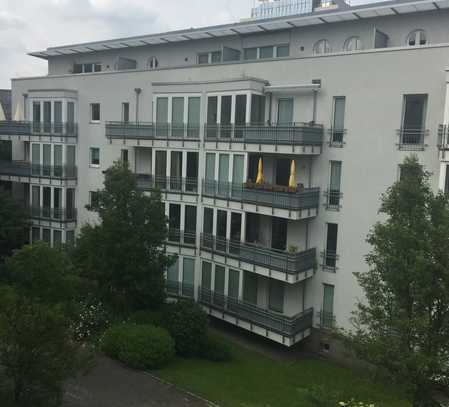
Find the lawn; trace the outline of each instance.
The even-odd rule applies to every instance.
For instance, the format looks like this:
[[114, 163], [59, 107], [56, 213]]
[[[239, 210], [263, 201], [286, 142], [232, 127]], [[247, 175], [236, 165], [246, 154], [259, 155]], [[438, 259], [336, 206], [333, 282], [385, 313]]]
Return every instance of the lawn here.
[[232, 344], [233, 358], [231, 362], [219, 363], [202, 360], [178, 358], [167, 367], [156, 373], [159, 377], [184, 389], [190, 391], [218, 404], [223, 407], [314, 407], [307, 400], [306, 393], [308, 389], [321, 385], [326, 391], [350, 394], [359, 401], [363, 401], [376, 403], [376, 407], [410, 407], [410, 403], [406, 401], [400, 390], [384, 383], [373, 383], [369, 378], [325, 360], [315, 359], [310, 359], [285, 362], [274, 360], [260, 353]]

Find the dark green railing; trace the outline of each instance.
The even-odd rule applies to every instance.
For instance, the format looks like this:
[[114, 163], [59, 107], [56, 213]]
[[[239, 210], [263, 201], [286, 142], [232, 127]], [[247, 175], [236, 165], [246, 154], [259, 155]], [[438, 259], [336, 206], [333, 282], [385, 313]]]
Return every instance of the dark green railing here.
[[176, 281], [166, 280], [166, 291], [168, 296], [175, 297], [194, 298], [194, 291], [195, 293], [194, 285], [182, 282]]
[[24, 136], [27, 135], [51, 136], [64, 137], [77, 138], [78, 134], [78, 127], [76, 123], [58, 122], [42, 122], [16, 121], [11, 120], [7, 121], [0, 121], [0, 135]]
[[320, 197], [320, 188], [304, 188], [296, 190], [296, 192], [281, 192], [271, 191], [266, 189], [253, 187], [249, 188], [244, 184], [235, 184], [228, 182], [222, 182], [211, 180], [203, 180], [202, 187], [202, 195], [208, 197], [216, 198], [265, 206], [269, 206], [275, 208], [291, 210], [298, 210], [318, 208]]
[[167, 243], [171, 245], [186, 246], [191, 246], [195, 247], [196, 245], [196, 233], [194, 232], [189, 232], [178, 230], [180, 229], [169, 228], [168, 233]]
[[289, 253], [273, 249], [265, 248], [245, 243], [225, 239], [206, 234], [201, 234], [201, 248], [202, 250], [230, 257], [242, 261], [290, 274], [296, 274], [316, 268], [317, 260], [315, 248], [296, 253]]
[[54, 208], [33, 206], [29, 208], [32, 218], [38, 219], [55, 221], [60, 222], [72, 222], [76, 221], [77, 215], [77, 210], [74, 208], [70, 209], [62, 208]]
[[232, 315], [240, 320], [248, 322], [288, 337], [292, 337], [305, 331], [312, 328], [313, 320], [313, 308], [308, 309], [296, 315], [291, 317], [276, 313], [249, 303], [215, 292], [205, 288], [199, 287], [198, 292], [198, 300], [200, 303], [221, 311], [227, 314]]
[[107, 121], [105, 127], [105, 134], [107, 138], [114, 139], [163, 139], [177, 139], [196, 140], [200, 138], [200, 126], [191, 124], [156, 123], [148, 122], [125, 122]]
[[273, 123], [271, 124], [205, 124], [205, 141], [222, 141], [243, 143], [250, 144], [265, 144], [282, 145], [305, 146], [322, 146], [324, 131], [323, 126], [310, 123], [299, 123], [279, 124]]

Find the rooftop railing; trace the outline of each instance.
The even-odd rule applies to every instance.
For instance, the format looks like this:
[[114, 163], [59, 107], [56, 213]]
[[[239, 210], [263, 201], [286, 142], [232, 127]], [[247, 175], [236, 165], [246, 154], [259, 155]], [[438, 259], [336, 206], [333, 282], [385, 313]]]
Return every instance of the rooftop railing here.
[[0, 175], [47, 178], [70, 179], [77, 179], [77, 166], [54, 166], [38, 164], [31, 164], [30, 162], [20, 161], [0, 161]]
[[114, 139], [140, 139], [149, 140], [153, 139], [157, 140], [161, 139], [162, 140], [171, 139], [175, 140], [179, 139], [194, 140], [198, 140], [200, 136], [200, 125], [194, 124], [153, 123], [151, 122], [125, 122], [107, 121], [105, 127], [105, 133], [107, 138]]
[[77, 210], [74, 208], [66, 209], [68, 208], [51, 208], [47, 207], [31, 206], [30, 209], [31, 217], [37, 219], [48, 220], [60, 222], [72, 222], [76, 221], [77, 217]]
[[316, 253], [316, 249], [310, 249], [302, 252], [294, 253], [290, 253], [282, 251], [258, 246], [213, 236], [208, 234], [201, 234], [201, 249], [207, 251], [237, 259], [243, 262], [246, 262], [282, 272], [290, 274], [297, 274], [315, 268], [317, 262]]
[[311, 328], [313, 323], [313, 309], [311, 308], [294, 316], [289, 317], [234, 298], [210, 290], [205, 288], [199, 287], [198, 292], [198, 301], [204, 305], [217, 309], [244, 321], [257, 325], [285, 336], [292, 337]]
[[48, 136], [69, 137], [73, 138], [78, 136], [78, 127], [76, 123], [50, 122], [42, 122], [16, 121], [10, 120], [8, 121], [0, 121], [0, 135], [23, 136], [39, 135], [40, 136]]
[[323, 126], [309, 123], [302, 123], [280, 124], [272, 123], [274, 124], [205, 124], [205, 141], [222, 141], [252, 144], [265, 144], [282, 145], [305, 146], [320, 146], [323, 144], [324, 130]]
[[300, 188], [296, 189], [292, 192], [279, 192], [275, 191], [276, 187], [275, 185], [271, 191], [265, 186], [257, 187], [249, 186], [249, 184], [236, 184], [228, 182], [223, 182], [212, 180], [203, 180], [202, 187], [202, 195], [209, 197], [265, 206], [269, 206], [275, 208], [291, 210], [300, 210], [318, 208], [320, 197], [320, 188]]

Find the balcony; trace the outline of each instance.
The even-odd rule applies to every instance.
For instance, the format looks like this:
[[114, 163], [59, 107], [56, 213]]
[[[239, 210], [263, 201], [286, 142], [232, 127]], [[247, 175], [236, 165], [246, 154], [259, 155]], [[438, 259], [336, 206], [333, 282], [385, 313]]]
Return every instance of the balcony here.
[[40, 122], [18, 121], [0, 121], [0, 136], [35, 136], [49, 138], [55, 138], [53, 137], [62, 138], [76, 139], [78, 135], [78, 127], [76, 123], [62, 123]]
[[402, 128], [396, 131], [399, 137], [398, 149], [405, 151], [419, 151], [424, 150], [426, 146], [425, 141], [425, 137], [429, 135], [429, 131], [424, 129]]
[[39, 178], [43, 178], [69, 180], [77, 180], [77, 167], [73, 166], [53, 166], [38, 164], [32, 164], [26, 161], [0, 161], [0, 176], [17, 177]]
[[198, 294], [198, 301], [205, 306], [220, 311], [222, 318], [230, 322], [224, 315], [226, 314], [236, 319], [236, 325], [243, 326], [242, 321], [249, 323], [252, 331], [254, 325], [285, 337], [293, 339], [292, 343], [296, 342], [295, 338], [299, 335], [303, 335], [312, 328], [313, 318], [313, 309], [308, 309], [293, 316], [286, 316], [234, 298], [212, 291], [208, 289], [199, 287]]
[[184, 178], [178, 177], [158, 176], [154, 177], [151, 175], [141, 174], [137, 174], [137, 185], [139, 189], [146, 191], [150, 191], [158, 189], [164, 192], [178, 193], [198, 195], [198, 179], [194, 178]]
[[229, 240], [205, 234], [201, 234], [201, 246], [202, 250], [259, 266], [272, 270], [291, 275], [294, 275], [316, 269], [316, 249], [311, 249], [296, 253], [290, 253], [273, 249], [260, 247], [246, 243]]
[[295, 147], [301, 147], [308, 154], [320, 154], [323, 142], [324, 132], [323, 126], [315, 124], [305, 123], [292, 123], [291, 125], [273, 124], [244, 124], [240, 125], [234, 124], [209, 124], [205, 125], [205, 142], [228, 143], [232, 146], [233, 143], [242, 143], [245, 149], [259, 151], [263, 145], [269, 145], [274, 147], [274, 151], [281, 152], [295, 152]]
[[110, 139], [133, 140], [198, 140], [200, 137], [200, 125], [182, 124], [158, 124], [150, 122], [139, 122], [135, 123], [127, 122], [121, 122], [107, 121], [105, 127], [105, 136]]
[[[259, 186], [251, 183], [241, 184], [235, 184], [228, 182], [223, 182], [212, 180], [204, 180], [202, 186], [202, 196], [211, 198], [244, 203], [254, 205], [257, 213], [259, 207], [267, 207], [271, 209], [273, 214], [274, 209], [286, 210], [290, 212], [295, 212], [310, 211], [310, 213], [300, 217], [304, 217], [315, 216], [319, 205], [320, 195], [320, 188], [290, 188], [282, 186], [269, 186], [265, 185]], [[290, 213], [287, 217], [292, 217]], [[248, 212], [251, 209], [247, 208]]]
[[29, 208], [31, 216], [31, 218], [41, 220], [51, 221], [58, 222], [76, 222], [77, 216], [77, 212], [75, 208], [70, 209], [60, 208], [38, 207], [33, 207], [33, 206]]
[[196, 247], [196, 232], [187, 232], [179, 230], [180, 229], [169, 228], [167, 242], [167, 244], [172, 245], [179, 246]]

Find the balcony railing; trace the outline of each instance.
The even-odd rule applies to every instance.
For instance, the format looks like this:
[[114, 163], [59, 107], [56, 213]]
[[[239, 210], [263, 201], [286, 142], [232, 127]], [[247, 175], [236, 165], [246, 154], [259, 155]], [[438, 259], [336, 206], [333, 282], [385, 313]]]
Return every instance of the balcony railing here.
[[113, 139], [146, 139], [150, 140], [153, 139], [158, 140], [175, 139], [197, 140], [200, 136], [200, 126], [191, 124], [154, 123], [150, 122], [121, 122], [107, 121], [105, 127], [106, 137]]
[[168, 236], [167, 240], [168, 244], [182, 246], [191, 246], [195, 247], [196, 245], [196, 233], [194, 232], [187, 232], [179, 230], [180, 229], [169, 228], [168, 232]]
[[449, 125], [445, 124], [440, 124], [438, 130], [438, 148], [441, 150], [445, 150], [449, 149]]
[[294, 316], [290, 317], [280, 314], [271, 311], [260, 307], [210, 290], [205, 288], [199, 287], [198, 294], [198, 301], [203, 304], [222, 311], [239, 319], [257, 325], [285, 336], [292, 337], [311, 328], [313, 321], [313, 309], [308, 309]]
[[251, 144], [265, 144], [282, 145], [305, 146], [322, 146], [324, 130], [321, 125], [302, 123], [293, 123], [288, 125], [280, 124], [206, 124], [205, 127], [205, 141], [221, 141]]
[[73, 166], [51, 166], [39, 164], [30, 164], [29, 162], [21, 161], [0, 161], [0, 175], [47, 178], [70, 179], [77, 179], [77, 167]]
[[318, 316], [320, 323], [320, 327], [323, 329], [334, 329], [335, 327], [336, 320], [335, 315], [331, 312], [327, 312], [322, 310], [318, 312]]
[[398, 147], [401, 150], [408, 150], [413, 151], [424, 150], [426, 146], [425, 142], [425, 138], [429, 133], [429, 131], [424, 129], [404, 128], [400, 128], [397, 132], [399, 136], [399, 140]]
[[338, 190], [329, 190], [324, 193], [326, 201], [326, 209], [331, 210], [337, 211], [340, 210], [341, 206], [341, 200], [343, 196], [342, 192]]
[[26, 121], [14, 121], [11, 120], [7, 121], [0, 121], [0, 135], [11, 135], [16, 136], [31, 135], [31, 123]]
[[69, 209], [63, 208], [59, 208], [39, 207], [32, 206], [30, 209], [31, 217], [37, 219], [48, 220], [60, 222], [72, 222], [76, 221], [77, 217], [77, 210], [74, 208]]
[[329, 146], [332, 147], [343, 147], [345, 144], [345, 138], [347, 131], [346, 129], [342, 129], [333, 128], [329, 129]]
[[176, 193], [198, 194], [198, 178], [186, 178], [178, 177], [158, 176], [154, 177], [151, 175], [141, 174], [137, 174], [137, 185], [139, 189], [150, 191], [156, 189], [156, 188], [164, 191]]
[[339, 259], [339, 255], [334, 251], [332, 250], [322, 251], [321, 255], [323, 259], [323, 262], [322, 266], [323, 270], [335, 273], [337, 270], [337, 262]]
[[168, 295], [171, 296], [175, 297], [194, 298], [194, 291], [195, 293], [194, 285], [187, 283], [176, 281], [167, 280], [166, 283], [166, 290]]
[[11, 121], [0, 121], [0, 135], [16, 135], [20, 136], [31, 135], [47, 136], [70, 137], [78, 137], [78, 127], [76, 123], [40, 122], [18, 121]]
[[235, 184], [228, 182], [221, 182], [213, 180], [203, 180], [202, 187], [202, 192], [203, 196], [240, 202], [282, 209], [293, 210], [303, 210], [307, 209], [318, 208], [320, 196], [320, 188], [305, 188], [299, 189], [295, 192], [277, 192], [259, 188], [250, 188], [243, 184]]
[[201, 234], [201, 250], [208, 251], [237, 259], [241, 261], [246, 262], [282, 272], [290, 274], [297, 274], [312, 269], [316, 268], [316, 249], [311, 249], [293, 254], [273, 249], [260, 247], [245, 243], [225, 239], [206, 234]]

